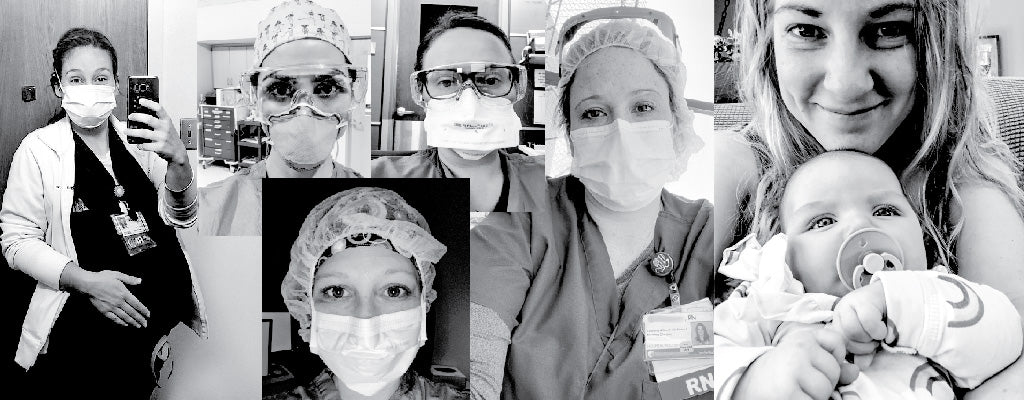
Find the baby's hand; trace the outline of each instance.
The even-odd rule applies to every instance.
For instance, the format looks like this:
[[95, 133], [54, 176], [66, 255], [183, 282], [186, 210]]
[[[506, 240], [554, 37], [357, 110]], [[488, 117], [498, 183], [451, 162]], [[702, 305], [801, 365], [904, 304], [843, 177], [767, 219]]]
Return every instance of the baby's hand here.
[[831, 327], [841, 333], [846, 342], [847, 351], [857, 355], [874, 353], [880, 341], [885, 339], [887, 334], [885, 294], [881, 283], [876, 282], [855, 290], [842, 297], [834, 309], [833, 321]]
[[821, 400], [828, 399], [838, 385], [847, 385], [857, 377], [858, 371], [855, 366], [844, 361], [846, 353], [842, 336], [836, 331], [819, 328], [812, 330], [799, 331], [788, 335], [784, 341], [758, 358], [748, 368], [738, 383], [733, 398], [738, 399], [810, 399]]

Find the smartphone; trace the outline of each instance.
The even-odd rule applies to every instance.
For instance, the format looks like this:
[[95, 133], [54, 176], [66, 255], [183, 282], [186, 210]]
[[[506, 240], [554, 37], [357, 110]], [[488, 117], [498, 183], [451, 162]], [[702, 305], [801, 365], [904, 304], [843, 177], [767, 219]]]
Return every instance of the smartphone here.
[[[155, 102], [159, 102], [159, 94], [158, 78], [153, 76], [129, 76], [128, 114], [137, 113], [147, 114], [156, 118], [158, 113], [140, 104], [138, 100], [145, 98]], [[127, 125], [131, 129], [153, 129], [148, 125], [140, 122], [129, 120]], [[151, 141], [146, 139], [128, 136], [128, 143], [135, 144], [147, 143]]]

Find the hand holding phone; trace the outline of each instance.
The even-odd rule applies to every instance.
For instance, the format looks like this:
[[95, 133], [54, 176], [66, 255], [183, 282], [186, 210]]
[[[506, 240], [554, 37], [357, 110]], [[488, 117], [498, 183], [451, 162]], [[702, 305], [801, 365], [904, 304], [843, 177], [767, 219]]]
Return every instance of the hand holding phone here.
[[[129, 76], [129, 95], [128, 114], [137, 113], [147, 114], [159, 119], [157, 112], [139, 103], [140, 99], [144, 98], [155, 102], [159, 102], [159, 82], [157, 77], [151, 76]], [[131, 129], [152, 129], [152, 127], [140, 122], [128, 120], [128, 127]], [[149, 143], [151, 141], [146, 139], [128, 136], [128, 143], [135, 144]]]

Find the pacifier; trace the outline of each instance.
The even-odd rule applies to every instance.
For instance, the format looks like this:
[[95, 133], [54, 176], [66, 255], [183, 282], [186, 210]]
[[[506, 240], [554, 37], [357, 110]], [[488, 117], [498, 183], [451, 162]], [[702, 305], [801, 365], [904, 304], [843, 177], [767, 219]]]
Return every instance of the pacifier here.
[[899, 271], [904, 269], [903, 261], [903, 253], [897, 241], [882, 231], [874, 228], [866, 228], [854, 232], [841, 244], [836, 263], [837, 272], [844, 285], [850, 290], [854, 290], [866, 285], [870, 282], [873, 274], [882, 271]]

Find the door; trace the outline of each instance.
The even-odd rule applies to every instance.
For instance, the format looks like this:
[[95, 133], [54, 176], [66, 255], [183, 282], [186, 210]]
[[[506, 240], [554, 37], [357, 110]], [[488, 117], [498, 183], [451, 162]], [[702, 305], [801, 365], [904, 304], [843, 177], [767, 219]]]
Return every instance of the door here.
[[375, 52], [374, 57], [382, 62], [373, 61], [375, 68], [380, 66], [383, 79], [381, 94], [374, 104], [381, 111], [373, 114], [379, 117], [380, 137], [374, 150], [418, 150], [426, 147], [421, 127], [424, 116], [423, 110], [413, 102], [409, 85], [409, 77], [412, 72], [420, 39], [434, 26], [438, 18], [450, 10], [473, 12], [503, 27], [499, 20], [499, 0], [425, 0], [407, 1], [389, 0], [385, 9], [384, 28], [384, 52]]
[[[52, 71], [52, 51], [61, 35], [70, 28], [83, 27], [96, 30], [107, 36], [116, 50], [118, 58], [118, 76], [120, 88], [114, 113], [121, 121], [126, 119], [128, 76], [133, 75], [147, 75], [147, 2], [131, 0], [32, 1], [12, 0], [0, 0], [0, 61], [4, 72], [0, 77], [0, 124], [3, 130], [0, 138], [0, 195], [5, 187], [13, 154], [26, 134], [45, 125], [60, 107], [60, 100], [49, 87], [49, 78]], [[36, 100], [28, 102], [21, 101], [22, 87], [34, 87]]]
[[[107, 36], [117, 52], [120, 88], [114, 113], [119, 119], [125, 120], [128, 75], [147, 75], [147, 2], [134, 0], [25, 1], [21, 0], [0, 0], [0, 72], [0, 140], [0, 196], [6, 187], [12, 156], [24, 137], [30, 132], [45, 125], [60, 107], [60, 101], [49, 87], [49, 78], [52, 71], [52, 50], [63, 33], [72, 27], [84, 27], [96, 30]], [[35, 282], [25, 274], [8, 268], [5, 260], [0, 257], [0, 281], [6, 282], [0, 300], [4, 305], [0, 314], [0, 372], [11, 381], [16, 381], [24, 372], [13, 361], [21, 326]], [[34, 87], [36, 100], [22, 101], [22, 87]]]

